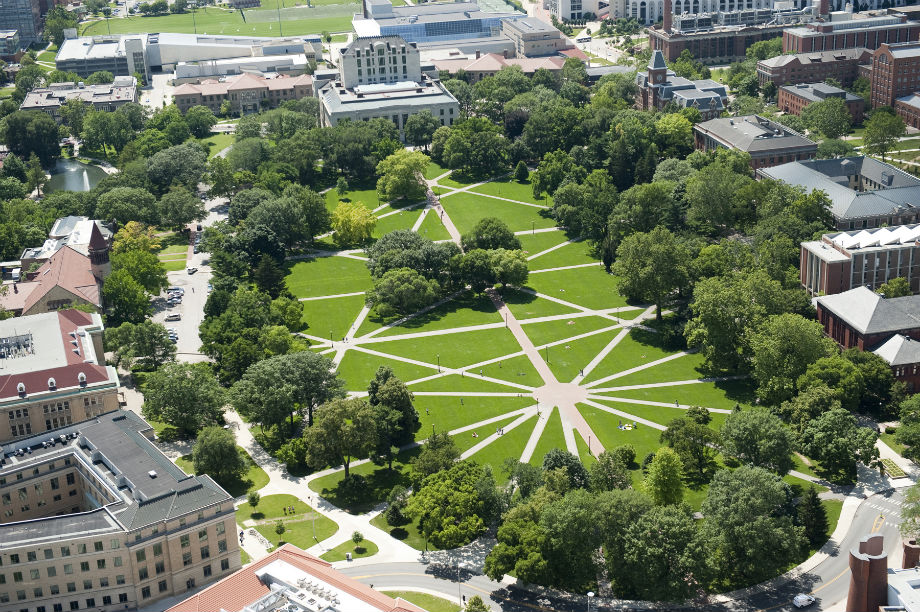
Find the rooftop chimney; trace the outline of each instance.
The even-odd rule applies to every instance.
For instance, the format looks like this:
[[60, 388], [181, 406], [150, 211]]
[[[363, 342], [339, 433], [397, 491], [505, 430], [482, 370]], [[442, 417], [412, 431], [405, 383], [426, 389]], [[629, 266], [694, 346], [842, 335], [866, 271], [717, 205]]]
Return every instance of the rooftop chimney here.
[[[662, 28], [664, 32], [671, 32], [672, 26], [672, 7], [671, 0], [664, 0], [663, 5]], [[821, 1], [825, 2], [828, 0], [823, 0]]]
[[829, 20], [829, 0], [819, 0], [819, 17]]

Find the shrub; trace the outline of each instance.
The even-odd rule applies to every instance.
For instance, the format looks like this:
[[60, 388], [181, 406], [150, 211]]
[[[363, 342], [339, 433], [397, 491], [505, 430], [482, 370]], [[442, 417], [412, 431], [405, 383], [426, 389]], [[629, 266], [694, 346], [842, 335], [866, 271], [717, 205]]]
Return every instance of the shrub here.
[[250, 506], [254, 508], [259, 504], [260, 500], [260, 494], [256, 491], [251, 491], [248, 495], [247, 501]]

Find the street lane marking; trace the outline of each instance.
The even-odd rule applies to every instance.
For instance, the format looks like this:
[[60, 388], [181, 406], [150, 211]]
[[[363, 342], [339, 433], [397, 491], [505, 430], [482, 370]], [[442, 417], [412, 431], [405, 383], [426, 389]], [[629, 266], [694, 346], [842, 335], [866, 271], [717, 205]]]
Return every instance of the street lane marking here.
[[881, 528], [885, 521], [885, 516], [880, 513], [874, 522], [873, 527], [870, 533], [875, 533]]

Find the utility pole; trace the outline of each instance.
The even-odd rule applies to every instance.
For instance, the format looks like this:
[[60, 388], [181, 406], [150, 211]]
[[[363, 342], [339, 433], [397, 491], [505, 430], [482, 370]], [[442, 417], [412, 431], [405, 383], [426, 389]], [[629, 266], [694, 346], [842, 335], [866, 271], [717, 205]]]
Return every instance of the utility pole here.
[[279, 36], [283, 37], [283, 33], [282, 26], [280, 11], [280, 4], [281, 0], [276, 0], [277, 13], [278, 17], [279, 31]]

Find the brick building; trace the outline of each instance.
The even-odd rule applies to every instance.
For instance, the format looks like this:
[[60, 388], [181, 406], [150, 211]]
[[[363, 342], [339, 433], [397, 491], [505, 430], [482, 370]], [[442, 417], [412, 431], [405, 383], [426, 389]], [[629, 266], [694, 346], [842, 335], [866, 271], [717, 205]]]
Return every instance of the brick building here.
[[908, 20], [906, 16], [899, 14], [873, 16], [861, 18], [857, 13], [850, 19], [835, 21], [810, 23], [800, 27], [790, 28], [783, 31], [783, 53], [808, 53], [858, 48], [877, 49], [884, 43], [891, 44], [917, 40], [920, 36], [920, 23]]
[[884, 43], [873, 54], [871, 62], [872, 66], [871, 77], [871, 100], [873, 107], [884, 106], [894, 106], [896, 99], [912, 94], [920, 88], [920, 43], [915, 42], [890, 45]]
[[117, 393], [119, 379], [114, 368], [106, 365], [102, 343], [103, 325], [100, 315], [73, 310], [58, 311], [0, 321], [0, 359], [3, 365], [0, 376], [0, 444], [86, 420], [119, 409]]
[[871, 62], [872, 53], [866, 48], [853, 48], [815, 53], [805, 53], [790, 55], [781, 55], [757, 62], [756, 70], [760, 86], [771, 81], [778, 86], [789, 84], [810, 83], [824, 81], [830, 78], [835, 79], [848, 88], [859, 75], [859, 66]]
[[63, 120], [60, 114], [61, 109], [70, 99], [80, 99], [93, 110], [111, 112], [128, 103], [137, 101], [137, 79], [132, 76], [117, 76], [112, 83], [92, 85], [71, 82], [53, 83], [45, 87], [34, 89], [28, 92], [20, 106], [20, 110], [40, 110], [47, 113], [59, 123]]
[[783, 24], [773, 24], [758, 26], [737, 26], [719, 27], [698, 31], [671, 31], [666, 29], [648, 28], [651, 49], [661, 51], [668, 62], [676, 60], [685, 49], [690, 51], [693, 57], [705, 63], [716, 64], [725, 64], [742, 61], [746, 58], [746, 49], [757, 42], [774, 39], [782, 35], [787, 26]]
[[193, 106], [202, 105], [207, 107], [215, 113], [219, 112], [224, 101], [229, 101], [233, 112], [238, 113], [257, 112], [265, 107], [273, 108], [288, 100], [296, 100], [313, 95], [313, 79], [311, 75], [303, 75], [296, 77], [285, 77], [267, 78], [247, 73], [221, 81], [206, 80], [199, 84], [184, 84], [176, 88], [173, 94], [175, 103], [181, 112], [185, 112]]
[[241, 564], [232, 497], [208, 476], [189, 476], [176, 466], [152, 443], [153, 429], [133, 412], [117, 410], [87, 421], [1, 445], [0, 483], [0, 610], [112, 612], [151, 606], [163, 598], [177, 596], [238, 570]]
[[896, 334], [883, 344], [872, 351], [883, 358], [890, 366], [895, 379], [906, 384], [909, 393], [914, 393], [920, 390], [920, 342], [908, 336]]
[[920, 292], [920, 225], [914, 224], [825, 234], [819, 240], [802, 242], [801, 246], [800, 265], [800, 279], [803, 286], [811, 295], [828, 295], [840, 293], [863, 285], [873, 289], [895, 278], [906, 278], [913, 292]]
[[826, 335], [837, 342], [844, 349], [856, 347], [860, 350], [870, 350], [881, 345], [897, 334], [907, 336], [920, 341], [920, 295], [892, 298], [884, 298], [866, 287], [858, 287], [848, 291], [833, 295], [817, 297], [815, 303], [819, 322], [823, 325]]
[[706, 151], [721, 147], [743, 151], [750, 154], [752, 166], [755, 170], [796, 160], [809, 160], [814, 158], [817, 148], [817, 144], [785, 126], [756, 115], [728, 118], [719, 118], [699, 123], [694, 126], [695, 148]]
[[681, 108], [694, 108], [699, 110], [704, 120], [713, 119], [720, 116], [725, 109], [728, 99], [728, 93], [725, 86], [710, 79], [692, 80], [676, 76], [674, 72], [668, 69], [661, 51], [653, 51], [647, 70], [637, 72], [636, 81], [639, 91], [637, 98], [637, 107], [644, 110], [660, 110], [672, 103]]
[[861, 98], [842, 89], [823, 83], [800, 83], [795, 85], [787, 85], [779, 88], [777, 105], [783, 112], [800, 115], [806, 106], [814, 102], [819, 102], [833, 98], [841, 98], [845, 103], [853, 122], [858, 124], [862, 121], [865, 108], [865, 101]]

